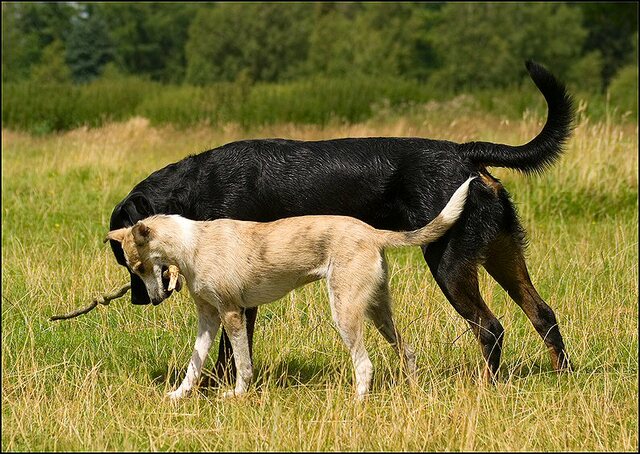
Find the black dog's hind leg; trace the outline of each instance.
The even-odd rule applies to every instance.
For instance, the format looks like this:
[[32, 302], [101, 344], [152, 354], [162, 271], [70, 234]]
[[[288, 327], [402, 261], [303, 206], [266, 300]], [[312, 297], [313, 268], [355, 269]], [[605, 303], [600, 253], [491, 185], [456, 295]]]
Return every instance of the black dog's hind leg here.
[[481, 296], [479, 290], [477, 265], [472, 262], [461, 260], [460, 255], [452, 252], [451, 247], [451, 241], [444, 241], [433, 243], [423, 250], [425, 259], [436, 281], [449, 301], [455, 309], [469, 324], [471, 329], [479, 343], [487, 366], [485, 370], [484, 377], [489, 380], [495, 379], [500, 363], [504, 330], [501, 324], [487, 306]]
[[[225, 382], [231, 383], [235, 380], [236, 374], [236, 367], [233, 358], [233, 351], [226, 331], [222, 330], [219, 347], [218, 357], [214, 368], [216, 376]], [[246, 321], [247, 334], [249, 346], [249, 353], [251, 361], [253, 363], [252, 345], [256, 318], [258, 309], [256, 308], [249, 308], [244, 310], [244, 317]]]
[[484, 266], [488, 273], [505, 289], [509, 295], [523, 310], [545, 343], [550, 352], [553, 366], [556, 371], [570, 370], [571, 366], [557, 322], [554, 312], [539, 295], [531, 282], [520, 243], [509, 235], [505, 234], [493, 241], [489, 246]]

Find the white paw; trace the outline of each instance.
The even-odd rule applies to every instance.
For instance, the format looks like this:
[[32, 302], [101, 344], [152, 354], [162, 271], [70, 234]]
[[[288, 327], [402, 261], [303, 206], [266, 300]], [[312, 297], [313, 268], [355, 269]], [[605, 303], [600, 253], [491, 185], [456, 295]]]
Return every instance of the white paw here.
[[167, 393], [167, 397], [173, 401], [176, 401], [185, 397], [187, 393], [182, 391], [181, 389], [180, 389], [175, 390], [175, 391]]
[[235, 397], [235, 390], [231, 389], [232, 390], [228, 390], [223, 393], [222, 397], [226, 399]]
[[245, 391], [240, 391], [233, 389], [232, 389], [225, 391], [223, 394], [223, 398], [227, 399], [230, 398], [239, 397], [245, 394], [247, 392]]

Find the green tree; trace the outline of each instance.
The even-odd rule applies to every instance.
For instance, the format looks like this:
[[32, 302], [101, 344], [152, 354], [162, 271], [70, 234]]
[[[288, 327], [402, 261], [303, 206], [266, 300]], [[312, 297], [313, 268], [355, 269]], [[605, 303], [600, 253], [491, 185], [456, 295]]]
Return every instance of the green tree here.
[[588, 34], [584, 43], [584, 53], [597, 52], [602, 56], [602, 63], [601, 74], [604, 84], [608, 84], [615, 73], [623, 66], [637, 62], [633, 57], [633, 50], [632, 37], [638, 30], [638, 2], [623, 3], [617, 2], [586, 2], [584, 3], [576, 3], [575, 7], [581, 11], [583, 18], [583, 22]]
[[99, 76], [104, 65], [113, 59], [113, 51], [106, 23], [93, 8], [88, 8], [84, 14], [78, 16], [72, 23], [72, 27], [67, 40], [66, 52], [66, 60], [71, 70], [73, 78], [76, 82], [88, 82]]
[[306, 73], [311, 74], [324, 74], [332, 76], [343, 76], [353, 74], [353, 63], [355, 56], [355, 51], [352, 39], [356, 34], [353, 29], [353, 18], [348, 17], [344, 10], [339, 10], [337, 3], [334, 8], [326, 4], [318, 4], [312, 31], [309, 38], [310, 47], [306, 64]]
[[381, 3], [379, 4], [366, 4], [364, 10], [356, 17], [354, 29], [359, 33], [353, 40], [357, 45], [356, 58], [354, 62], [364, 73], [408, 77], [413, 77], [420, 74], [428, 62], [419, 60], [426, 55], [420, 53], [420, 45], [424, 45], [424, 37], [425, 5], [408, 3]]
[[631, 39], [631, 64], [625, 66], [619, 69], [612, 79], [608, 88], [611, 105], [621, 113], [629, 112], [633, 118], [638, 119], [638, 67], [637, 63], [638, 53], [638, 33], [636, 30]]
[[598, 93], [602, 91], [603, 85], [602, 70], [604, 64], [602, 54], [598, 51], [592, 51], [585, 55], [575, 63], [570, 69], [566, 79], [567, 83], [581, 90], [592, 93]]
[[62, 41], [56, 39], [43, 50], [40, 63], [32, 67], [31, 74], [31, 79], [36, 82], [41, 83], [60, 83], [71, 82], [71, 72], [65, 61], [65, 50]]
[[523, 60], [531, 58], [548, 66], [562, 78], [568, 74], [571, 67], [581, 56], [582, 45], [586, 36], [578, 9], [572, 9], [561, 3], [448, 3], [441, 9], [433, 27], [429, 31], [429, 38], [439, 58], [440, 66], [434, 75], [434, 85], [458, 91], [466, 89], [503, 87], [519, 83], [525, 75]]
[[629, 112], [633, 118], [638, 118], [638, 65], [629, 65], [620, 69], [616, 75], [612, 79], [608, 90], [609, 92], [611, 106], [617, 109], [618, 113], [624, 113]]
[[428, 11], [436, 9], [441, 5], [398, 3], [379, 3], [373, 4], [332, 4], [319, 6], [316, 10], [316, 17], [311, 35], [308, 66], [311, 73], [322, 73], [330, 75], [349, 76], [354, 74], [403, 76], [404, 77], [423, 77], [427, 74], [432, 63], [433, 55], [425, 38], [424, 29]]
[[17, 80], [27, 75], [31, 65], [38, 57], [38, 46], [33, 35], [30, 36], [23, 34], [19, 28], [19, 23], [20, 19], [18, 10], [19, 6], [13, 3], [2, 3], [2, 78], [3, 82]]
[[75, 8], [65, 3], [2, 3], [2, 81], [17, 80], [28, 76], [33, 65], [37, 64], [40, 60], [44, 49], [55, 40], [65, 41], [71, 19], [76, 12]]
[[188, 36], [188, 28], [197, 10], [210, 7], [206, 5], [187, 3], [104, 3], [96, 5], [107, 24], [114, 49], [114, 60], [118, 67], [130, 74], [146, 75], [155, 80], [170, 82], [181, 82], [184, 77], [186, 65], [185, 46]]
[[223, 80], [229, 81], [235, 80], [243, 69], [250, 79], [256, 81], [273, 81], [291, 78], [300, 73], [302, 67], [307, 57], [311, 15], [314, 5], [302, 3], [270, 3], [254, 4], [222, 3], [213, 8], [203, 8], [199, 9], [189, 29], [189, 38], [186, 45], [187, 68], [186, 79], [189, 83], [200, 84]]

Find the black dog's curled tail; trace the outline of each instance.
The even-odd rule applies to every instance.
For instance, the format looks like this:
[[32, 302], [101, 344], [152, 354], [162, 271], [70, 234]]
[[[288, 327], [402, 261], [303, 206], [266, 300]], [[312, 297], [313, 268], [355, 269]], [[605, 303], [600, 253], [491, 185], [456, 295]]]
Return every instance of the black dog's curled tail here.
[[541, 132], [527, 144], [519, 146], [512, 146], [487, 142], [470, 142], [459, 145], [461, 155], [479, 166], [490, 166], [511, 168], [527, 173], [540, 173], [555, 162], [563, 151], [563, 146], [572, 131], [575, 113], [572, 99], [564, 85], [542, 66], [530, 60], [525, 63], [531, 78], [543, 95], [548, 105], [548, 114], [546, 123]]

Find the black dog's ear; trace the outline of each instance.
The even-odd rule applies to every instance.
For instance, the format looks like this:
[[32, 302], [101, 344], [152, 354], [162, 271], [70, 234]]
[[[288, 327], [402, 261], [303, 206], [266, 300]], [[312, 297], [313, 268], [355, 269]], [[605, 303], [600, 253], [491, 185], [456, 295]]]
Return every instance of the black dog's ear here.
[[145, 223], [138, 221], [132, 229], [132, 232], [136, 245], [141, 246], [148, 242], [151, 237], [151, 230]]
[[128, 225], [133, 225], [137, 222], [156, 213], [151, 203], [144, 193], [138, 192], [134, 192], [128, 196], [127, 200], [121, 205], [121, 216], [128, 220]]
[[[136, 222], [156, 213], [154, 208], [150, 201], [144, 193], [136, 191], [129, 195], [115, 207], [112, 213], [110, 221], [110, 230], [116, 230], [125, 227], [132, 227]], [[121, 265], [126, 266], [126, 262], [121, 244], [114, 240], [110, 244], [117, 261]]]

